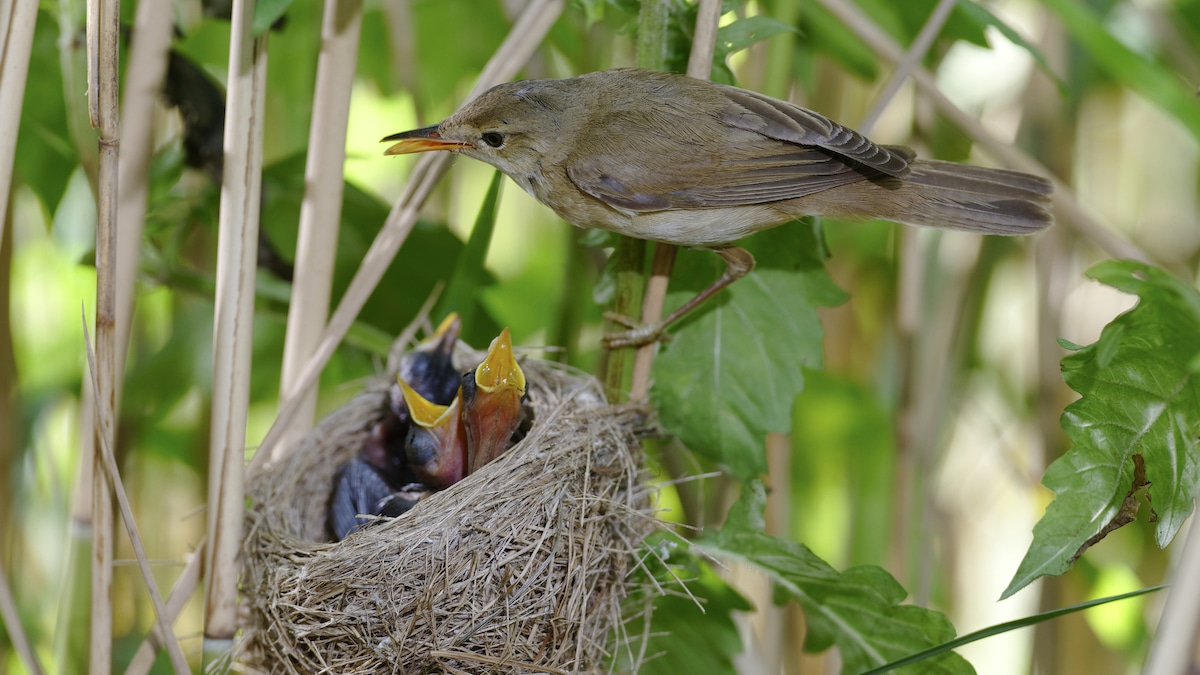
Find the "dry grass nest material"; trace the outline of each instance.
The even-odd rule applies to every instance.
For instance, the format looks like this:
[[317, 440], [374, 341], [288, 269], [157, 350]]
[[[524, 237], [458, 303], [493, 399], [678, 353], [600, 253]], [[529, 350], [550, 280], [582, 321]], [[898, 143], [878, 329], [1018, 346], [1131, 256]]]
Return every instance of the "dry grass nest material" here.
[[371, 382], [363, 393], [324, 419], [285, 460], [249, 478], [250, 501], [243, 554], [244, 638], [238, 660], [252, 669], [270, 672], [409, 673], [547, 673], [592, 671], [603, 666], [611, 629], [619, 624], [635, 551], [655, 525], [642, 482], [640, 437], [650, 431], [645, 408], [605, 405], [597, 382], [550, 363], [530, 360], [523, 363], [536, 419], [530, 434], [502, 457], [448, 489], [426, 498], [401, 517], [369, 526], [337, 543], [329, 543], [324, 523], [335, 470], [356, 453], [384, 411], [388, 377]]

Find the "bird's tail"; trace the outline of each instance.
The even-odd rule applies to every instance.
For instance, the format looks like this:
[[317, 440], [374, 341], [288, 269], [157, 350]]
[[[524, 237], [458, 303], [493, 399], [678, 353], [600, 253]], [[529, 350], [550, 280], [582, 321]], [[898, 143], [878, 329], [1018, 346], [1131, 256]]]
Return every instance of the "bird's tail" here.
[[920, 159], [910, 163], [910, 174], [903, 178], [884, 177], [870, 182], [871, 188], [864, 190], [863, 182], [828, 191], [855, 189], [860, 199], [824, 199], [826, 208], [832, 202], [836, 207], [821, 209], [825, 215], [876, 218], [913, 225], [1000, 235], [1029, 235], [1044, 229], [1054, 223], [1050, 209], [1053, 184], [1046, 179], [1026, 173], [933, 160]]

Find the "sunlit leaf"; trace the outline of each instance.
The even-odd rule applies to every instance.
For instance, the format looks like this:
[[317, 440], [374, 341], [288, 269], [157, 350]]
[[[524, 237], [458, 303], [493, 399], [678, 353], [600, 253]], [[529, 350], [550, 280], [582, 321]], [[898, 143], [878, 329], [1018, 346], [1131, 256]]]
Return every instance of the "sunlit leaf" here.
[[1107, 262], [1093, 268], [1088, 275], [1119, 290], [1139, 296], [1139, 304], [1106, 326], [1098, 341], [1062, 359], [1063, 380], [1082, 397], [1063, 412], [1062, 427], [1075, 446], [1047, 469], [1042, 481], [1056, 496], [1034, 529], [1034, 540], [1002, 597], [1008, 597], [1038, 577], [1064, 573], [1082, 546], [1118, 515], [1134, 487], [1135, 455], [1142, 456], [1150, 499], [1158, 518], [1155, 530], [1158, 546], [1167, 546], [1191, 511], [1200, 471], [1200, 380], [1193, 365], [1200, 352], [1200, 293], [1162, 270], [1134, 262]]
[[[650, 392], [664, 426], [693, 450], [728, 467], [736, 475], [747, 479], [766, 471], [763, 443], [767, 432], [788, 430], [792, 403], [803, 384], [802, 368], [819, 368], [822, 362], [822, 330], [816, 308], [840, 303], [846, 296], [834, 285], [815, 254], [816, 244], [812, 229], [798, 223], [763, 232], [741, 242], [757, 259], [756, 269], [681, 321], [672, 341], [664, 346], [654, 365], [654, 386]], [[725, 263], [711, 252], [681, 250], [666, 307], [679, 306], [720, 276]]]

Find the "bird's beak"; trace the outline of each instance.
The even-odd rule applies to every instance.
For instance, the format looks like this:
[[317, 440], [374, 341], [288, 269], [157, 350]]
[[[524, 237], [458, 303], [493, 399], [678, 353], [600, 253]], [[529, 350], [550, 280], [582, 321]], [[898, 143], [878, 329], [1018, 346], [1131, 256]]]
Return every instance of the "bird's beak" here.
[[468, 143], [448, 140], [441, 137], [438, 125], [399, 133], [383, 138], [381, 142], [398, 141], [384, 151], [385, 156], [444, 150], [453, 150], [468, 147]]
[[402, 379], [398, 379], [399, 384], [412, 421], [419, 429], [410, 434], [408, 447], [405, 448], [409, 466], [420, 480], [431, 488], [438, 489], [448, 487], [465, 476], [467, 467], [466, 444], [461, 414], [462, 395], [456, 395], [450, 405], [444, 406], [429, 402]]
[[509, 331], [506, 327], [493, 342], [484, 360], [474, 371], [475, 387], [464, 391], [463, 418], [467, 433], [469, 472], [474, 472], [503, 453], [508, 447], [514, 432], [521, 423], [523, 413], [522, 400], [526, 390], [525, 376], [514, 355]]
[[461, 318], [455, 312], [451, 312], [442, 322], [431, 336], [427, 337], [423, 342], [432, 346], [432, 350], [442, 358], [449, 360], [451, 359], [461, 331]]
[[485, 358], [476, 369], [476, 383], [481, 391], [491, 394], [503, 390], [515, 391], [518, 396], [523, 396], [526, 388], [525, 376], [514, 355], [510, 332], [507, 326], [492, 343]]

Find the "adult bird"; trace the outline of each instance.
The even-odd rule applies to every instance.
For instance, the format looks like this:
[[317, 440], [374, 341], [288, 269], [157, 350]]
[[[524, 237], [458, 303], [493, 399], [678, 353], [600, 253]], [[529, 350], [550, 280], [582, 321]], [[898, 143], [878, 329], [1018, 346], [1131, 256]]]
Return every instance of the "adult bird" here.
[[728, 267], [720, 279], [656, 325], [606, 338], [608, 346], [639, 344], [658, 339], [664, 327], [754, 268], [753, 256], [732, 244], [747, 235], [806, 216], [888, 220], [904, 224], [1000, 235], [1028, 235], [1051, 225], [1049, 180], [1023, 173], [919, 158], [907, 147], [878, 145], [857, 132], [811, 110], [747, 90], [675, 74], [636, 69], [618, 69], [569, 78], [520, 81], [495, 86], [437, 125], [387, 136], [389, 155], [431, 151], [453, 151], [494, 165], [569, 223], [682, 246], [712, 248], [724, 258]]

